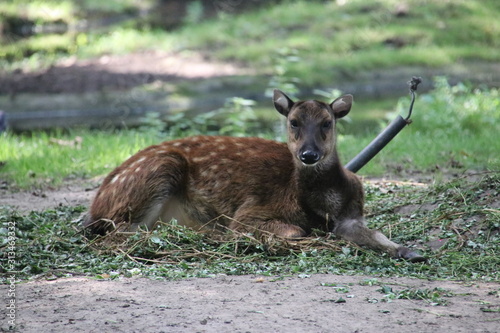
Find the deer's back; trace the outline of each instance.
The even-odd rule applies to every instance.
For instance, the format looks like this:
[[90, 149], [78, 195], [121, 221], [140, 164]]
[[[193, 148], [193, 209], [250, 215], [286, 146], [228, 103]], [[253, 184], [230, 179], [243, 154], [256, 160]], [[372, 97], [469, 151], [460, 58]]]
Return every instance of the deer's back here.
[[107, 176], [102, 185], [93, 204], [91, 211], [93, 219], [104, 218], [115, 220], [128, 220], [131, 215], [134, 221], [142, 217], [133, 216], [134, 212], [145, 211], [144, 207], [151, 206], [152, 193], [156, 193], [154, 200], [162, 201], [162, 196], [175, 196], [176, 204], [180, 204], [192, 220], [203, 223], [222, 214], [232, 216], [244, 205], [259, 207], [282, 217], [284, 212], [291, 219], [297, 218], [298, 205], [296, 185], [293, 180], [294, 166], [292, 156], [285, 144], [257, 138], [245, 138], [199, 136], [165, 142], [146, 148], [131, 157]]

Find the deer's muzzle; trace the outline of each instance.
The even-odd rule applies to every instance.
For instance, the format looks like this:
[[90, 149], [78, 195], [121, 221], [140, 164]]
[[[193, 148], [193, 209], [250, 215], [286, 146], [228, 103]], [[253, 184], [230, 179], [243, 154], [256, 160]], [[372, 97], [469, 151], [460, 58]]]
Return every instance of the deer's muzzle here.
[[302, 163], [306, 165], [313, 165], [317, 163], [320, 159], [321, 158], [320, 154], [314, 151], [310, 150], [306, 150], [299, 154], [299, 158]]

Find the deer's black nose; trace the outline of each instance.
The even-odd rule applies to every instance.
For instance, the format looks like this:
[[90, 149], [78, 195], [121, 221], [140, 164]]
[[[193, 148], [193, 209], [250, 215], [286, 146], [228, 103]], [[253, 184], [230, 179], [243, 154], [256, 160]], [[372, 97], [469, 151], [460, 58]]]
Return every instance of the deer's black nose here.
[[305, 164], [310, 165], [314, 164], [318, 162], [320, 158], [320, 155], [316, 152], [308, 150], [307, 150], [303, 152], [302, 152], [299, 157], [302, 163], [303, 162]]

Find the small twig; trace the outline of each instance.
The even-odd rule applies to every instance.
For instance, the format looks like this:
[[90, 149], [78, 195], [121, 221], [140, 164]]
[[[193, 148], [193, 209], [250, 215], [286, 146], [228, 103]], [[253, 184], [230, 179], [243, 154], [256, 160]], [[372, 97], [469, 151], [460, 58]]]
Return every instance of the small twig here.
[[431, 311], [423, 309], [416, 308], [412, 309], [418, 312], [426, 312], [434, 315], [438, 317], [441, 317], [445, 315], [441, 314]]
[[180, 263], [177, 261], [167, 261], [163, 260], [151, 259], [139, 257], [134, 257], [127, 255], [127, 257], [128, 257], [135, 262], [147, 262], [159, 264], [172, 264], [174, 265]]
[[135, 258], [131, 256], [120, 248], [117, 250], [126, 256], [126, 257], [135, 262], [138, 262]]
[[483, 210], [481, 211], [489, 212], [497, 214], [500, 214], [500, 210], [498, 209], [485, 208], [480, 210]]

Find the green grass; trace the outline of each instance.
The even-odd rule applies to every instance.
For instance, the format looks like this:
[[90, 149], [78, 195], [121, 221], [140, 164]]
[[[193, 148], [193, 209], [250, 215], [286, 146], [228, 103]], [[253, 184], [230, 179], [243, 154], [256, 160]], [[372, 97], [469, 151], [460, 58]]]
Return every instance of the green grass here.
[[[412, 65], [430, 66], [434, 67], [472, 61], [498, 61], [500, 57], [498, 52], [500, 28], [497, 17], [500, 7], [500, 3], [494, 0], [476, 1], [447, 1], [431, 0], [424, 3], [418, 0], [407, 1], [408, 15], [399, 17], [393, 13], [399, 2], [392, 0], [380, 0], [368, 3], [361, 0], [352, 0], [341, 6], [334, 1], [290, 1], [237, 15], [226, 15], [210, 20], [185, 24], [182, 28], [168, 32], [152, 28], [142, 22], [126, 22], [103, 30], [62, 37], [58, 42], [51, 40], [49, 35], [2, 44], [1, 58], [10, 59], [3, 67], [8, 68], [22, 67], [27, 62], [23, 57], [35, 57], [32, 62], [43, 63], [40, 59], [47, 57], [53, 61], [59, 56], [68, 55], [87, 57], [110, 53], [121, 53], [144, 49], [151, 49], [179, 52], [184, 51], [199, 52], [219, 60], [238, 61], [263, 73], [271, 73], [274, 59], [280, 50], [295, 49], [302, 60], [291, 66], [291, 72], [302, 80], [305, 86], [331, 85], [331, 81], [365, 70]], [[90, 13], [97, 10], [105, 13], [126, 11], [135, 5], [130, 0], [121, 4], [116, 1], [109, 2], [109, 8], [94, 1], [84, 1], [82, 6], [77, 8], [74, 2], [65, 1], [60, 4], [48, 1], [45, 6], [53, 6], [62, 13], [60, 17], [68, 17], [68, 12]], [[11, 13], [16, 6], [8, 3], [0, 6], [0, 12]], [[24, 1], [14, 1], [17, 6]]]
[[[114, 132], [110, 131], [102, 131], [74, 130], [70, 134], [59, 132], [51, 133], [39, 132], [28, 135], [17, 135], [5, 134], [0, 136], [2, 143], [2, 150], [0, 154], [0, 160], [6, 163], [0, 168], [0, 178], [13, 182], [14, 187], [27, 188], [25, 187], [55, 185], [61, 184], [65, 180], [77, 178], [88, 178], [98, 175], [103, 175], [137, 151], [159, 141], [157, 137], [152, 137], [141, 132], [131, 131]], [[79, 136], [82, 140], [81, 146], [73, 144]], [[71, 145], [54, 142], [54, 140], [63, 140]]]
[[[106, 1], [92, 0], [80, 0], [76, 1], [66, 0], [4, 0], [0, 5], [0, 14], [7, 16], [17, 16], [17, 15], [37, 21], [44, 22], [49, 22], [59, 20], [63, 20], [67, 22], [72, 22], [75, 20], [91, 13], [110, 14], [115, 13], [117, 14], [129, 11], [138, 4], [133, 0], [110, 0]], [[151, 1], [146, 0], [142, 3], [150, 4]]]
[[[439, 66], [470, 60], [498, 61], [499, 40], [493, 36], [500, 34], [500, 26], [495, 15], [500, 9], [498, 2], [493, 1], [452, 3], [444, 4], [440, 1], [427, 1], [423, 6], [417, 1], [409, 1], [410, 13], [408, 17], [398, 18], [391, 14], [395, 5], [395, 1], [377, 1], [374, 6], [366, 5], [364, 1], [350, 1], [344, 7], [331, 2], [292, 1], [239, 16], [188, 25], [166, 38], [178, 50], [188, 49], [202, 52], [214, 58], [232, 61], [241, 61], [252, 67], [270, 71], [277, 51], [283, 49], [296, 49], [302, 60], [291, 66], [291, 70], [307, 86], [330, 84], [336, 78], [343, 77], [345, 72], [355, 73], [364, 70], [410, 65]], [[399, 49], [383, 43], [390, 38], [403, 40], [405, 45]], [[442, 28], [436, 27], [440, 23], [444, 24]]]
[[[321, 273], [350, 274], [363, 274], [377, 276], [399, 276], [432, 279], [499, 281], [500, 211], [489, 207], [498, 203], [500, 180], [499, 173], [476, 174], [478, 181], [463, 178], [433, 186], [385, 183], [367, 186], [367, 208], [369, 225], [380, 230], [397, 242], [422, 249], [429, 259], [427, 263], [412, 264], [324, 236], [316, 236], [300, 241], [288, 241], [276, 239], [263, 243], [249, 236], [214, 238], [171, 223], [164, 223], [151, 233], [139, 232], [132, 235], [115, 234], [104, 238], [90, 239], [81, 230], [79, 216], [85, 207], [59, 207], [53, 210], [20, 214], [8, 208], [0, 208], [0, 256], [6, 258], [14, 245], [16, 260], [11, 267], [3, 264], [0, 270], [0, 280], [15, 272], [17, 279], [50, 278], [83, 274], [99, 278], [139, 275], [158, 278], [208, 277], [218, 274], [236, 275], [243, 274], [256, 274], [281, 277], [291, 275]], [[418, 298], [444, 304], [442, 290], [411, 290], [393, 291], [381, 286], [386, 298]], [[430, 248], [429, 243], [440, 242], [440, 247]]]

